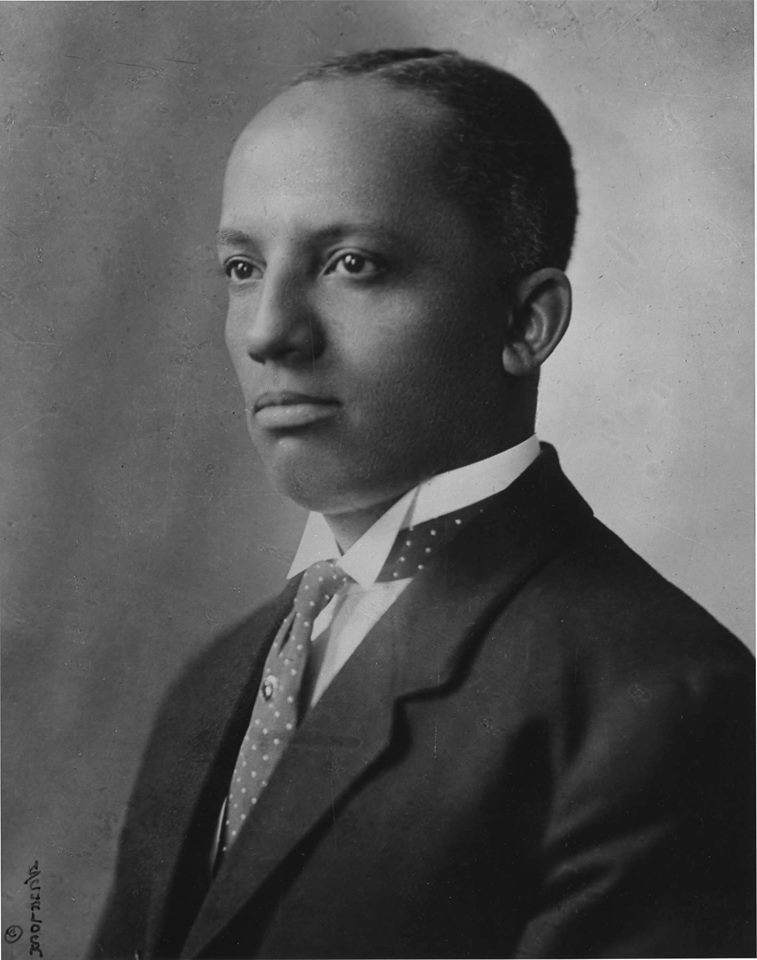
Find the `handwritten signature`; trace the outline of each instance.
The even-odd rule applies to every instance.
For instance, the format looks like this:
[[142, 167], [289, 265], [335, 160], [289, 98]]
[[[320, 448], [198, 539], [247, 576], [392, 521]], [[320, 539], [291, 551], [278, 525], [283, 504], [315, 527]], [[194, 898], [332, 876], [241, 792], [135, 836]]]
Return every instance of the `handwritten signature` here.
[[41, 869], [36, 859], [28, 870], [28, 875], [23, 884], [29, 887], [30, 903], [30, 938], [29, 955], [44, 957], [40, 942], [40, 937], [42, 922], [40, 914], [41, 910]]

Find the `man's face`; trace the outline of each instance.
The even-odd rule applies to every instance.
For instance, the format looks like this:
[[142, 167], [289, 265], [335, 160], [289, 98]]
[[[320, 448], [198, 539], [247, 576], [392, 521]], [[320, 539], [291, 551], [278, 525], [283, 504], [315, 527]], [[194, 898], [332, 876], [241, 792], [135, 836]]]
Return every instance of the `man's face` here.
[[230, 283], [226, 340], [244, 395], [252, 438], [277, 487], [295, 501], [328, 514], [345, 513], [386, 503], [429, 475], [487, 456], [501, 448], [507, 411], [506, 380], [501, 363], [507, 308], [504, 293], [498, 289], [488, 247], [476, 233], [463, 209], [437, 187], [441, 108], [417, 93], [398, 90], [376, 81], [363, 79], [303, 84], [281, 95], [251, 122], [235, 146], [226, 175], [219, 238], [219, 256]]

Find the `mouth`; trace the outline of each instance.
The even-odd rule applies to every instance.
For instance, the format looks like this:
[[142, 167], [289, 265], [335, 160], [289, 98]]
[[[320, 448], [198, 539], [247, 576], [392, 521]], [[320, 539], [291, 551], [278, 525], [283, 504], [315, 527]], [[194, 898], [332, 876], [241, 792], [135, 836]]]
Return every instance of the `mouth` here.
[[270, 391], [262, 394], [255, 401], [252, 412], [257, 423], [263, 428], [273, 430], [303, 426], [323, 420], [333, 415], [340, 403], [332, 398], [321, 397], [290, 391]]

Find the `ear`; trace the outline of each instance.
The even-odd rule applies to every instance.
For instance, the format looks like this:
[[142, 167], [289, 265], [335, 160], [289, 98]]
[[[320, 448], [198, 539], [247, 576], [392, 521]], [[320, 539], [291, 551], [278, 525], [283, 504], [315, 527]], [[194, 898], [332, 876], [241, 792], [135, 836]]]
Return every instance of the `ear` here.
[[523, 377], [535, 374], [556, 347], [567, 329], [570, 320], [572, 299], [570, 282], [565, 274], [557, 268], [544, 268], [529, 275], [518, 283], [512, 297], [508, 339], [503, 349], [502, 360], [505, 372], [513, 376]]

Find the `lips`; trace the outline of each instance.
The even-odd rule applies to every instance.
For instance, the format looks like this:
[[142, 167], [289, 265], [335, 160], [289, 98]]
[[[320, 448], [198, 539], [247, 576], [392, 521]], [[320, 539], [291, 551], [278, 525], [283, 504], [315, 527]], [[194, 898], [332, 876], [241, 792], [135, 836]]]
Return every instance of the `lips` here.
[[292, 391], [270, 391], [262, 394], [255, 401], [253, 411], [256, 422], [265, 429], [284, 429], [303, 426], [323, 420], [333, 415], [340, 403], [332, 398], [319, 397]]

